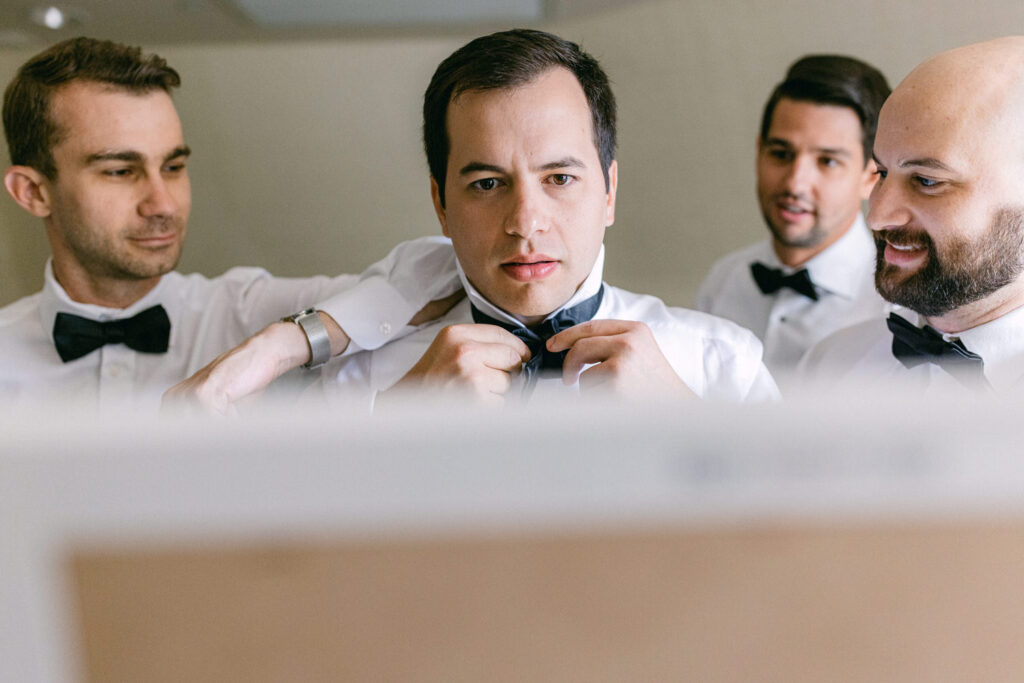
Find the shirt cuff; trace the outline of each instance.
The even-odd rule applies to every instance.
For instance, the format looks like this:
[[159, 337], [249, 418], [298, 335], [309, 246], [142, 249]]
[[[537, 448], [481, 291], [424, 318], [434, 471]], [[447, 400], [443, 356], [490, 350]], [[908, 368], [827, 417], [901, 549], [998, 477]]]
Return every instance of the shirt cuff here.
[[374, 276], [362, 280], [353, 287], [317, 304], [315, 308], [329, 314], [344, 331], [351, 340], [343, 355], [347, 355], [363, 350], [374, 350], [395, 338], [420, 308], [411, 303], [383, 277]]

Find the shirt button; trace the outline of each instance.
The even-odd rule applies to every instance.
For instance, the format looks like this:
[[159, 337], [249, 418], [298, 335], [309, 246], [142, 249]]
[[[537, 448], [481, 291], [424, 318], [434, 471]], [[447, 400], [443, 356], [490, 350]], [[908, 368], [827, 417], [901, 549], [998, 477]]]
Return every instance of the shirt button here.
[[382, 321], [379, 326], [379, 331], [382, 336], [390, 336], [392, 329], [391, 323], [387, 321]]

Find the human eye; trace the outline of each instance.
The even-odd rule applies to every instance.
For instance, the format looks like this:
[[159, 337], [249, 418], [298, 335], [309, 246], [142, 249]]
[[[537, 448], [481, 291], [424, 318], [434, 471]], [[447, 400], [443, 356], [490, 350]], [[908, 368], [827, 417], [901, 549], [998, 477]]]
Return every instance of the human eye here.
[[942, 182], [938, 180], [918, 175], [914, 175], [911, 180], [920, 188], [928, 190], [935, 189], [941, 186]]
[[569, 174], [557, 173], [549, 176], [549, 182], [557, 186], [566, 186], [571, 184], [576, 181], [576, 177]]
[[841, 160], [838, 158], [830, 156], [823, 156], [819, 161], [822, 167], [827, 168], [839, 168], [842, 164]]
[[179, 173], [185, 170], [186, 166], [186, 162], [182, 159], [178, 160], [175, 160], [167, 163], [164, 167], [165, 172], [174, 174]]
[[114, 167], [110, 168], [102, 169], [102, 175], [113, 178], [123, 178], [131, 176], [134, 171], [131, 167]]
[[777, 161], [787, 161], [793, 158], [792, 157], [791, 151], [783, 147], [768, 147], [766, 150], [766, 155], [770, 158]]
[[470, 183], [470, 187], [474, 189], [486, 192], [492, 191], [498, 187], [500, 182], [497, 178], [489, 177], [479, 179]]
[[876, 169], [875, 173], [881, 179], [885, 179], [887, 176], [887, 170], [881, 167], [876, 165]]

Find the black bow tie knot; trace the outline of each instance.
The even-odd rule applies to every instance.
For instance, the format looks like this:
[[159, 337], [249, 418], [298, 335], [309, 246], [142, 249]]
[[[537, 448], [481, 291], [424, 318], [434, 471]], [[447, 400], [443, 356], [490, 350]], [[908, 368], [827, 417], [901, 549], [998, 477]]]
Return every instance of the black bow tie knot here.
[[159, 305], [147, 309], [130, 318], [102, 322], [67, 313], [58, 313], [54, 322], [53, 337], [56, 349], [63, 362], [68, 362], [84, 356], [107, 344], [124, 344], [133, 350], [149, 353], [163, 353], [168, 350], [170, 327], [170, 321], [164, 308]]
[[598, 293], [573, 307], [562, 310], [533, 329], [492, 318], [475, 307], [471, 307], [474, 323], [496, 325], [505, 329], [524, 342], [530, 351], [531, 357], [523, 366], [522, 371], [525, 379], [524, 394], [531, 390], [539, 376], [556, 373], [561, 371], [567, 351], [553, 352], [547, 349], [546, 340], [564, 330], [592, 319], [597, 312], [603, 299], [604, 286], [602, 285]]
[[979, 355], [968, 350], [960, 340], [948, 341], [935, 329], [927, 325], [918, 328], [897, 314], [890, 314], [887, 320], [887, 326], [893, 334], [892, 353], [905, 367], [912, 368], [923, 363], [929, 362], [937, 365], [966, 385], [973, 387], [985, 382], [983, 359]]
[[805, 268], [788, 275], [784, 274], [782, 270], [769, 267], [759, 262], [754, 262], [750, 267], [753, 278], [758, 287], [763, 294], [773, 294], [785, 286], [811, 300], [818, 301], [818, 296], [808, 272]]

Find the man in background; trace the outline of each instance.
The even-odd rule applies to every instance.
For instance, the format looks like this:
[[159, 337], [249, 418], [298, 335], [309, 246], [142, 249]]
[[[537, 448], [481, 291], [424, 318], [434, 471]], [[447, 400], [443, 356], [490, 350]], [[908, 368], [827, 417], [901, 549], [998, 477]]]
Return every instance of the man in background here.
[[885, 304], [875, 291], [873, 281], [874, 246], [860, 211], [876, 180], [871, 154], [879, 110], [890, 91], [883, 75], [872, 66], [847, 56], [805, 56], [791, 66], [784, 79], [774, 90], [765, 106], [757, 148], [757, 195], [770, 237], [717, 261], [700, 287], [697, 308], [734, 321], [754, 332], [764, 343], [766, 364], [784, 389], [804, 351], [832, 332], [878, 314]]
[[[257, 268], [236, 268], [215, 279], [174, 272], [185, 240], [191, 197], [187, 165], [190, 154], [170, 92], [180, 84], [179, 74], [162, 59], [128, 46], [80, 37], [53, 46], [25, 63], [4, 93], [3, 120], [12, 164], [3, 177], [7, 191], [22, 208], [41, 219], [53, 254], [45, 266], [43, 291], [0, 309], [0, 397], [20, 401], [74, 400], [102, 408], [156, 408], [162, 391], [208, 364], [216, 355], [286, 314], [303, 311], [289, 322], [268, 327], [273, 335], [293, 341], [296, 351], [288, 366], [322, 361], [349, 348], [372, 348], [393, 337], [435, 293], [457, 290], [456, 280], [415, 276], [452, 268], [449, 245], [433, 240], [404, 246], [360, 277], [278, 279]], [[302, 309], [333, 296], [320, 313]], [[358, 337], [354, 346], [342, 326]], [[393, 275], [400, 261], [403, 274]]]

